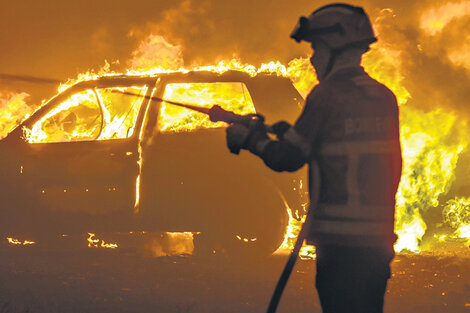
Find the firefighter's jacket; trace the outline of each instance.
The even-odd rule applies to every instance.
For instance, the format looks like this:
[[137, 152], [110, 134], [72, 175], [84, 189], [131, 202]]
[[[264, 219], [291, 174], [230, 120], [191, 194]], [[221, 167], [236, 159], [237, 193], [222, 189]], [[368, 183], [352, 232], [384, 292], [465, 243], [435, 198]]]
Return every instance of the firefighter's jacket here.
[[268, 166], [277, 171], [292, 171], [298, 169], [305, 163], [309, 163], [310, 198], [313, 217], [309, 222], [310, 233], [307, 239], [308, 243], [370, 246], [391, 246], [396, 239], [393, 229], [394, 225], [395, 197], [401, 174], [402, 163], [399, 136], [399, 122], [397, 101], [393, 93], [386, 87], [373, 79], [365, 73], [362, 67], [354, 67], [340, 70], [316, 86], [307, 97], [305, 108], [293, 127], [286, 132], [282, 140], [265, 142], [259, 154]]

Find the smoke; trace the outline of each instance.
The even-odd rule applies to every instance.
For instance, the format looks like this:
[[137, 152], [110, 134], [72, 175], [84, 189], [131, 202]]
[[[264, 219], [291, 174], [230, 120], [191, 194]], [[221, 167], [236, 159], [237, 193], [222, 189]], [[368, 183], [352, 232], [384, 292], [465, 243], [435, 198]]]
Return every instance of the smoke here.
[[132, 70], [142, 70], [160, 67], [167, 70], [176, 70], [182, 67], [184, 63], [182, 57], [180, 46], [173, 45], [165, 40], [165, 38], [161, 36], [152, 34], [140, 43], [138, 48], [132, 53], [132, 59], [128, 62]]
[[[379, 42], [371, 53], [376, 67], [389, 64], [394, 64], [388, 69], [378, 68], [377, 72], [388, 74], [378, 78], [387, 83], [391, 76], [395, 82], [400, 75], [402, 89], [398, 93], [411, 99], [409, 104], [427, 111], [440, 107], [445, 107], [467, 116], [466, 102], [469, 98], [470, 68], [470, 1], [458, 2], [426, 1], [415, 4], [403, 1], [391, 4], [384, 1], [375, 0], [359, 2], [370, 15], [379, 38]], [[328, 2], [321, 1], [312, 5], [311, 1], [301, 0], [295, 4], [278, 1], [222, 1], [206, 0], [202, 1], [182, 0], [160, 13], [159, 17], [134, 27], [129, 32], [129, 37], [135, 41], [132, 48], [144, 57], [144, 50], [157, 51], [146, 47], [158, 36], [162, 36], [172, 45], [179, 48], [177, 66], [184, 60], [184, 65], [188, 67], [204, 64], [213, 64], [236, 57], [247, 63], [257, 65], [273, 60], [278, 60], [285, 64], [298, 57], [308, 57], [311, 52], [307, 44], [297, 44], [288, 37], [300, 15], [307, 15], [315, 8]], [[164, 47], [160, 56], [156, 54], [151, 57], [159, 62], [166, 63], [165, 54], [175, 54]], [[126, 65], [136, 66], [135, 61], [129, 61]], [[368, 62], [369, 68], [373, 67], [372, 62]], [[136, 59], [135, 51], [132, 57]]]

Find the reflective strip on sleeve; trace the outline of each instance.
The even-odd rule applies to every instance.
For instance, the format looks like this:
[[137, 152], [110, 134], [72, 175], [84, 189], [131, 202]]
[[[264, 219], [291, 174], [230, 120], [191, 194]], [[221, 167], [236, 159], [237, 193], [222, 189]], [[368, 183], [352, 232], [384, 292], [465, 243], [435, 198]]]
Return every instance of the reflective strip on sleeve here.
[[385, 222], [352, 222], [335, 221], [325, 220], [313, 219], [311, 227], [313, 233], [320, 233], [340, 235], [347, 235], [370, 236], [386, 236], [393, 233], [393, 223]]
[[290, 127], [285, 133], [284, 132], [283, 139], [289, 142], [297, 147], [301, 150], [304, 155], [305, 158], [309, 158], [311, 154], [312, 150], [312, 146], [311, 142], [307, 141], [309, 140], [295, 131], [294, 127]]
[[345, 205], [341, 205], [319, 204], [315, 211], [315, 216], [319, 218], [335, 218], [372, 220], [393, 221], [394, 217], [394, 206], [379, 206], [357, 205], [353, 206]]
[[397, 152], [399, 145], [397, 141], [390, 140], [392, 141], [381, 141], [347, 142], [327, 143], [322, 146], [320, 154], [325, 155], [341, 155], [364, 154], [373, 154], [388, 153]]
[[373, 154], [392, 153], [399, 152], [400, 147], [399, 142], [391, 140], [389, 141], [355, 141], [331, 143], [327, 143], [323, 144], [321, 149], [320, 154], [326, 157], [331, 156], [347, 156], [348, 162], [346, 180], [348, 199], [347, 206], [350, 208], [357, 208], [362, 207], [360, 199], [360, 190], [358, 182], [358, 174], [360, 155], [365, 154]]

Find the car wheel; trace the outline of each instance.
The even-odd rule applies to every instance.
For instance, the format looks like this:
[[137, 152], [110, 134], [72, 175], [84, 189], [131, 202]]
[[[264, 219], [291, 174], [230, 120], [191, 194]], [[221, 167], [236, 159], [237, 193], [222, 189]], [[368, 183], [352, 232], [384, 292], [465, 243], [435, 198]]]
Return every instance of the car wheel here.
[[240, 231], [234, 230], [223, 230], [202, 232], [194, 236], [194, 242], [195, 254], [204, 256], [213, 255], [225, 255], [229, 257], [239, 257], [243, 258], [262, 257], [270, 256], [275, 251], [276, 251], [283, 241], [288, 223], [288, 216], [284, 207], [282, 210], [277, 210], [276, 214], [271, 214], [262, 221], [248, 221], [247, 226], [245, 223]]

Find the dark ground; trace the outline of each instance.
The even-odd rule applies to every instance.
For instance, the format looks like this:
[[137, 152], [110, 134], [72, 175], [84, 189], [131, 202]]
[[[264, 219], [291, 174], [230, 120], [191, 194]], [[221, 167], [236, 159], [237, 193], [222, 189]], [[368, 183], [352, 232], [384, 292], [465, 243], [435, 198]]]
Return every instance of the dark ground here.
[[[0, 313], [73, 312], [114, 312], [159, 312], [192, 313], [205, 312], [264, 312], [278, 277], [286, 259], [286, 254], [276, 254], [267, 259], [238, 261], [224, 257], [174, 256], [153, 258], [134, 253], [127, 253], [91, 248], [63, 250], [42, 249], [36, 246], [20, 247], [3, 246], [0, 252]], [[399, 254], [392, 263], [393, 276], [389, 283], [385, 312], [417, 313], [422, 312], [432, 313], [441, 312], [459, 313], [470, 312], [470, 252], [465, 250], [455, 254]], [[297, 264], [280, 305], [278, 312], [321, 312], [314, 288], [315, 262], [311, 260], [301, 260]]]

